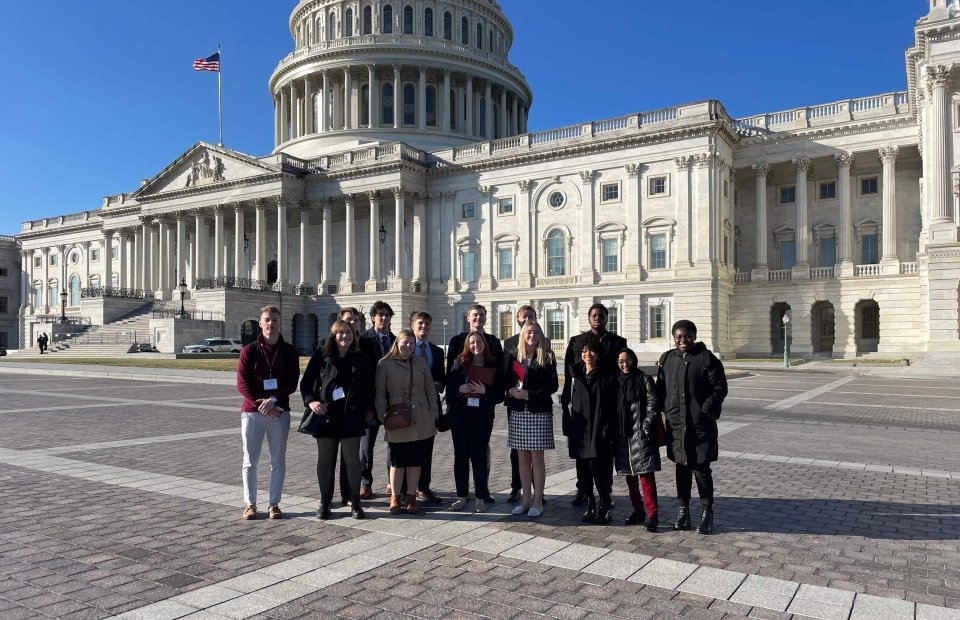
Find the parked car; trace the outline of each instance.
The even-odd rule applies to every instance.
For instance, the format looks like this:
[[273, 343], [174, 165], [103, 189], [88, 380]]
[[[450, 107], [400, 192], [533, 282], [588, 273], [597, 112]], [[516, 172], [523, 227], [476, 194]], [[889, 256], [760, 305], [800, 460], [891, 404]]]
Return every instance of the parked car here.
[[140, 342], [135, 344], [135, 352], [158, 352], [154, 344], [147, 342]]
[[208, 338], [195, 345], [189, 345], [183, 348], [183, 353], [197, 353], [228, 352], [239, 353], [243, 345], [239, 340], [235, 339], [213, 338]]

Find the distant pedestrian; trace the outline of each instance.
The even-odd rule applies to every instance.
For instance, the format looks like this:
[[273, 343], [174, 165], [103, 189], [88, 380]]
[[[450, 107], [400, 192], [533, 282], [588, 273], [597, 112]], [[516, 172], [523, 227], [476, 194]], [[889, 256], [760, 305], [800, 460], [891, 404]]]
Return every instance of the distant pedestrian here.
[[41, 332], [37, 339], [37, 343], [40, 351], [40, 354], [44, 354], [47, 350], [49, 339], [45, 332]]
[[728, 391], [724, 368], [720, 360], [709, 351], [703, 343], [696, 341], [697, 331], [695, 324], [688, 320], [680, 320], [674, 324], [671, 331], [677, 348], [664, 352], [658, 364], [657, 392], [665, 413], [667, 454], [676, 466], [676, 482], [679, 508], [674, 530], [687, 530], [691, 528], [689, 509], [692, 480], [695, 476], [703, 513], [696, 532], [703, 534], [712, 534], [714, 516], [713, 511], [714, 489], [710, 463], [718, 460], [718, 433], [717, 420], [721, 414], [722, 403]]
[[259, 323], [262, 332], [255, 341], [242, 349], [237, 368], [237, 389], [243, 397], [241, 412], [241, 430], [244, 458], [242, 467], [245, 506], [243, 519], [255, 519], [257, 515], [257, 465], [265, 435], [270, 453], [271, 470], [268, 515], [269, 519], [279, 519], [282, 515], [279, 505], [285, 477], [285, 455], [290, 425], [289, 395], [298, 389], [299, 363], [297, 350], [282, 338], [280, 331], [280, 312], [274, 305], [261, 308]]

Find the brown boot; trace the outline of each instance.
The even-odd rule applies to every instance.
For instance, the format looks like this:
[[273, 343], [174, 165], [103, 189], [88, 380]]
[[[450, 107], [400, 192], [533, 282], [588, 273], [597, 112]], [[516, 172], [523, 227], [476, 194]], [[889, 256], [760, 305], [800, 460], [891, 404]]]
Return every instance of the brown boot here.
[[412, 514], [417, 514], [418, 508], [416, 498], [416, 494], [406, 494], [406, 504], [405, 509], [407, 513]]
[[392, 495], [390, 501], [389, 512], [395, 515], [400, 513], [401, 509], [401, 495]]

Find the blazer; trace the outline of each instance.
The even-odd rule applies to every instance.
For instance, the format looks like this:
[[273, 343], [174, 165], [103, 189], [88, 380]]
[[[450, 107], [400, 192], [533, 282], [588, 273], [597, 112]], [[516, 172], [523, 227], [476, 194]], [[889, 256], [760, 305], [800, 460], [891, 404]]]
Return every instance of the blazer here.
[[[467, 335], [471, 332], [464, 332], [454, 336], [450, 341], [447, 352], [446, 367], [446, 372], [449, 374], [456, 359], [462, 351]], [[491, 355], [499, 362], [503, 360], [503, 347], [500, 341], [496, 336], [484, 332], [485, 339]]]
[[[542, 367], [533, 361], [525, 376], [524, 387], [528, 392], [528, 399], [525, 401], [511, 398], [507, 393], [505, 400], [508, 410], [523, 410], [525, 406], [531, 411], [542, 412], [546, 413], [551, 412], [553, 403], [551, 395], [559, 389], [559, 384], [555, 360]], [[506, 354], [503, 358], [502, 369], [501, 373], [504, 378], [504, 387], [506, 393], [514, 386], [512, 370], [514, 361], [518, 361], [515, 354]]]
[[[384, 357], [389, 352], [389, 348], [386, 350], [383, 349], [380, 337], [380, 333], [373, 328], [369, 328], [360, 334], [361, 342], [361, 349], [366, 349], [367, 353], [371, 356], [371, 362], [375, 368], [380, 359]], [[392, 332], [388, 332], [387, 337], [391, 347], [397, 338]]]

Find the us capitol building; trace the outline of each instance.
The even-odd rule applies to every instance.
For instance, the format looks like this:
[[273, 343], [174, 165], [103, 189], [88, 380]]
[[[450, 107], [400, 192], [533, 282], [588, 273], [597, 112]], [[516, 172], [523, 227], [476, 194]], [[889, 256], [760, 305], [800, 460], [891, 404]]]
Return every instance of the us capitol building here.
[[[587, 308], [598, 300], [611, 307], [610, 326], [647, 358], [671, 346], [669, 327], [679, 317], [696, 321], [701, 339], [722, 357], [770, 355], [782, 352], [785, 315], [792, 328], [792, 350], [800, 355], [929, 355], [960, 351], [959, 148], [960, 8], [934, 0], [915, 26], [915, 45], [906, 52], [907, 90], [734, 119], [716, 99], [532, 133], [527, 128], [534, 95], [520, 70], [508, 61], [515, 31], [495, 0], [301, 0], [288, 19], [294, 48], [269, 77], [275, 147], [269, 156], [252, 156], [201, 141], [134, 191], [108, 196], [98, 209], [24, 222], [17, 238], [24, 272], [17, 338], [32, 347], [39, 331], [79, 329], [151, 310], [150, 337], [161, 351], [178, 351], [188, 340], [211, 335], [252, 339], [260, 305], [282, 303], [285, 335], [306, 353], [325, 337], [337, 308], [388, 301], [396, 311], [395, 329], [414, 308], [432, 312], [436, 341], [464, 329], [463, 314], [473, 302], [487, 305], [490, 331], [506, 337], [516, 329], [515, 310], [527, 302], [537, 307], [546, 333], [556, 344], [587, 327]], [[63, 292], [70, 324], [59, 325]], [[182, 294], [189, 318], [178, 317]]]

